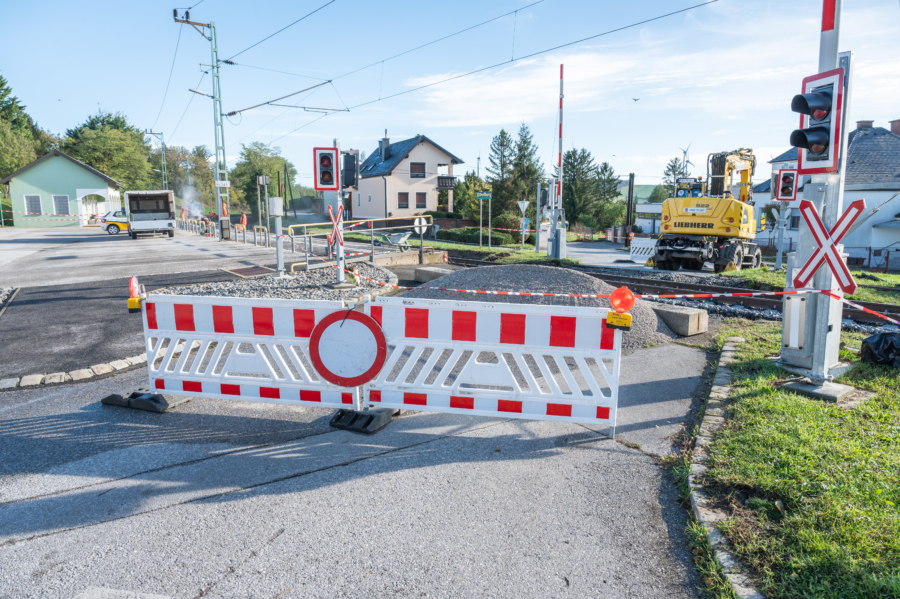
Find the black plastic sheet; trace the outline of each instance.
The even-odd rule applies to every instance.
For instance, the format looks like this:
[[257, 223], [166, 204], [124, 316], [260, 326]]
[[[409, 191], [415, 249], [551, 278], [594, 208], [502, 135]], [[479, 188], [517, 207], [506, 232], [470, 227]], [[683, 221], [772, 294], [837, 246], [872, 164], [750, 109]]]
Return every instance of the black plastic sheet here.
[[887, 365], [900, 370], [900, 333], [880, 333], [871, 336], [863, 340], [861, 346], [860, 353], [861, 361], [869, 363]]

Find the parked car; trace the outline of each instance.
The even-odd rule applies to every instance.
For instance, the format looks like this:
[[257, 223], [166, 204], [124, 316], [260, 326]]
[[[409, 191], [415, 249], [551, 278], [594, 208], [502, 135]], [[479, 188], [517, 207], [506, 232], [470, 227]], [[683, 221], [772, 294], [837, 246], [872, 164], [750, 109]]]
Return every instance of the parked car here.
[[126, 214], [124, 210], [119, 210], [117, 211], [110, 211], [102, 217], [100, 225], [103, 230], [112, 235], [118, 234], [119, 232], [128, 228], [127, 224], [128, 222]]

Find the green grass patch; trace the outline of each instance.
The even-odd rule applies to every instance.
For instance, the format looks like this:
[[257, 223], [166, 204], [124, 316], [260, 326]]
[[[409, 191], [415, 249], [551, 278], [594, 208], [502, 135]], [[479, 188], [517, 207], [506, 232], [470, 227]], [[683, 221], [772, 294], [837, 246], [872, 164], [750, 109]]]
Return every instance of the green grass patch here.
[[[900, 274], [869, 273], [865, 271], [851, 269], [857, 282], [858, 288], [855, 294], [846, 298], [860, 301], [900, 305], [900, 292], [888, 289], [873, 289], [868, 286], [874, 286], [888, 288], [900, 288]], [[770, 271], [766, 269], [746, 269], [739, 271], [721, 272], [722, 276], [737, 278], [751, 281], [751, 287], [763, 290], [783, 290], [785, 283], [785, 271]], [[878, 281], [869, 279], [859, 276], [863, 274], [871, 275], [881, 280]]]
[[[712, 491], [732, 514], [718, 528], [733, 542], [736, 553], [754, 570], [760, 590], [769, 596], [783, 598], [871, 598], [900, 597], [900, 371], [859, 363], [839, 381], [878, 393], [854, 411], [784, 391], [779, 383], [792, 376], [766, 358], [779, 352], [780, 324], [733, 321], [720, 336], [739, 335], [746, 337], [731, 368], [735, 375], [730, 418], [711, 444], [708, 477]], [[861, 334], [842, 335], [847, 346], [858, 346]], [[842, 357], [855, 359], [856, 354], [843, 350]]]

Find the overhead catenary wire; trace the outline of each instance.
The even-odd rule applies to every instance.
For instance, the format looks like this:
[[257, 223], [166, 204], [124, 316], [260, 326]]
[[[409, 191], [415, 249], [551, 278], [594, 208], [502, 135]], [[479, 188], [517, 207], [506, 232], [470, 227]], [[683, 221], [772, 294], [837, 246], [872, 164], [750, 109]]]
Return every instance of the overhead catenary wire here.
[[[189, 101], [182, 115], [174, 129], [170, 135], [170, 146], [173, 139], [191, 104], [196, 95], [192, 93], [190, 96]], [[198, 88], [202, 82], [208, 72], [204, 72], [195, 88]]]
[[244, 49], [230, 57], [228, 60], [232, 60], [236, 57], [266, 41], [309, 17], [335, 2], [337, 0], [330, 0], [309, 13], [282, 28], [259, 41]]
[[271, 72], [304, 78], [312, 79], [320, 81], [327, 81], [327, 79], [294, 73], [273, 69], [245, 64], [243, 63], [237, 63], [229, 60], [222, 62], [231, 66], [236, 66], [253, 69]]
[[695, 5], [613, 29], [597, 34], [535, 52], [516, 58], [498, 63], [420, 86], [377, 99], [361, 103], [350, 107], [351, 110], [357, 108], [431, 87], [503, 66], [563, 48], [608, 35], [659, 20], [718, 2], [720, 0], [709, 0]]
[[320, 111], [324, 110], [331, 111], [347, 111], [350, 109], [332, 109], [320, 108], [302, 107], [294, 105], [275, 104], [280, 100], [297, 95], [306, 91], [312, 90], [327, 84], [331, 83], [331, 81], [325, 81], [315, 85], [281, 97], [242, 109], [228, 112], [225, 116], [234, 116], [259, 107], [268, 105], [275, 106], [286, 106], [290, 108], [302, 108], [306, 110], [313, 110]]
[[180, 43], [180, 39], [183, 27], [179, 27], [178, 37], [177, 37], [175, 50], [164, 94], [158, 114], [153, 124], [149, 129], [154, 130], [158, 122], [164, 107], [174, 68]]

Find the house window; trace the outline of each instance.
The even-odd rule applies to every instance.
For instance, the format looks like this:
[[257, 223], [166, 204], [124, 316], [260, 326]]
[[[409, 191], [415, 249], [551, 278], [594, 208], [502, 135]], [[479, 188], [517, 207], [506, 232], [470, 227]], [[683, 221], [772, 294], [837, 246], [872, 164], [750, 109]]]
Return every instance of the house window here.
[[368, 194], [368, 202], [371, 203], [372, 199], [372, 198], [371, 194]]
[[407, 209], [409, 206], [409, 192], [398, 192], [398, 208], [403, 209]]
[[52, 195], [53, 199], [55, 214], [60, 215], [69, 215], [69, 199], [68, 195]]
[[422, 162], [410, 162], [410, 178], [426, 178], [426, 163]]
[[794, 230], [798, 230], [800, 221], [800, 216], [792, 216], [790, 220], [790, 229]]
[[358, 206], [361, 206], [361, 193], [359, 193], [357, 194], [358, 198]]
[[416, 192], [416, 208], [426, 208], [426, 192]]
[[25, 199], [26, 207], [25, 209], [26, 213], [35, 214], [41, 214], [41, 199], [40, 195], [25, 195]]

